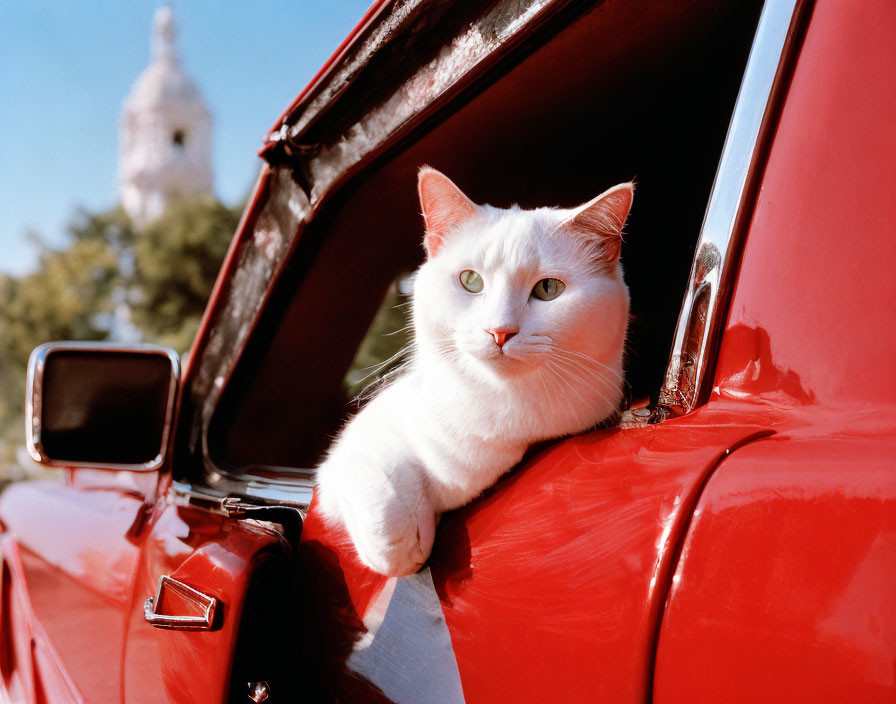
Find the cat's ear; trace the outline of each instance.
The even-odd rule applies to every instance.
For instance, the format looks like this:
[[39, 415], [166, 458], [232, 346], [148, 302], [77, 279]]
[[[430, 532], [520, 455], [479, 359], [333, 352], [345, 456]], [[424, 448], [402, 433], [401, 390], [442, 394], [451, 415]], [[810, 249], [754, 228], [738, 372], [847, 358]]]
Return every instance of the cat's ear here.
[[453, 229], [476, 214], [476, 207], [453, 182], [437, 170], [425, 166], [420, 169], [418, 177], [418, 192], [426, 229], [424, 243], [429, 259], [434, 257], [446, 238]]
[[610, 268], [614, 267], [619, 258], [621, 251], [623, 229], [633, 201], [634, 182], [629, 182], [616, 185], [580, 207], [573, 210], [571, 215], [563, 222], [566, 228], [587, 238], [593, 245], [596, 258]]

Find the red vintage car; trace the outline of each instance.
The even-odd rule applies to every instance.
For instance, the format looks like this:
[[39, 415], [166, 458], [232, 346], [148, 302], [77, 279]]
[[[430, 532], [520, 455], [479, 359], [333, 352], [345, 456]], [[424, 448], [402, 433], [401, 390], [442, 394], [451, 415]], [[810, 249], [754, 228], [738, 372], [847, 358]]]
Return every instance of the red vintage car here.
[[[50, 344], [36, 350], [31, 366], [29, 448], [40, 461], [65, 468], [66, 481], [13, 484], [1, 497], [0, 683], [7, 699], [19, 702], [656, 702], [894, 702], [896, 696], [896, 343], [892, 324], [896, 291], [896, 3], [837, 0], [720, 3], [709, 0], [498, 0], [461, 2], [376, 2], [357, 28], [265, 137], [262, 170], [183, 371], [164, 348]], [[449, 174], [476, 202], [573, 205], [633, 175], [640, 185], [623, 252], [633, 309], [627, 377], [633, 402], [617, 426], [541, 446], [482, 498], [443, 517], [427, 568], [405, 580], [386, 579], [365, 570], [341, 538], [324, 528], [314, 510], [312, 468], [353, 407], [343, 380], [383, 300], [424, 255], [413, 180], [424, 162]]]

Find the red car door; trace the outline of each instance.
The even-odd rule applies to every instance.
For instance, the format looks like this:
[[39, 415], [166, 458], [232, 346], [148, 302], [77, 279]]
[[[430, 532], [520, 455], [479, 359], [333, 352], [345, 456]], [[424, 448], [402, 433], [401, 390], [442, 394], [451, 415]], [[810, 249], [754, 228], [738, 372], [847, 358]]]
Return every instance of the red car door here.
[[157, 475], [143, 476], [85, 471], [68, 484], [51, 481], [13, 485], [1, 496], [0, 509], [3, 524], [2, 547], [3, 568], [2, 595], [3, 678], [7, 690], [13, 701], [40, 702], [121, 701], [121, 663], [139, 553], [139, 531], [146, 506], [154, 501]]
[[[143, 533], [141, 557], [135, 580], [134, 603], [128, 617], [127, 651], [124, 657], [123, 701], [135, 704], [163, 701], [174, 702], [207, 702], [242, 701], [258, 685], [277, 692], [282, 686], [277, 673], [279, 659], [287, 654], [286, 649], [276, 650], [275, 630], [283, 624], [291, 606], [284, 593], [291, 581], [283, 559], [290, 549], [283, 526], [265, 521], [241, 520], [220, 511], [178, 505], [163, 499], [156, 505]], [[145, 607], [149, 596], [158, 602], [159, 580], [175, 580], [216, 601], [211, 627], [198, 630], [177, 625], [155, 626], [147, 622]], [[172, 591], [168, 604], [153, 604], [166, 612], [197, 616], [196, 602], [185, 604]], [[254, 584], [264, 592], [264, 604], [254, 603], [249, 591]], [[244, 615], [253, 634], [239, 632]]]
[[[4, 530], [0, 543], [3, 561], [2, 602], [2, 669], [6, 691], [14, 702], [219, 702], [228, 700], [240, 626], [252, 577], [257, 582], [289, 548], [282, 531], [267, 521], [239, 520], [219, 511], [178, 506], [155, 496], [156, 473], [139, 482], [126, 474], [77, 469], [70, 483], [47, 482], [18, 484], [3, 494], [0, 507]], [[146, 620], [146, 599], [158, 600], [159, 579], [165, 576], [215, 599], [215, 616], [210, 628], [156, 627]], [[245, 655], [236, 666], [241, 674], [236, 695], [245, 696], [249, 682], [263, 681], [275, 688], [279, 653], [268, 653], [260, 663], [252, 660], [251, 646], [263, 637], [270, 645], [272, 618], [251, 604], [260, 620], [257, 636], [246, 636]], [[172, 615], [197, 615], [196, 605], [182, 601], [173, 593], [160, 607]], [[290, 580], [281, 562], [280, 571], [266, 579], [280, 583], [260, 585], [268, 596], [281, 593]], [[278, 626], [290, 607], [277, 603]]]
[[[345, 541], [320, 525], [313, 504], [305, 525], [299, 559], [308, 574], [315, 573], [320, 586], [302, 592], [308, 631], [328, 630], [332, 635], [303, 654], [318, 677], [314, 683], [345, 701], [378, 701], [370, 692], [382, 690], [391, 701], [412, 701], [446, 682], [456, 682], [463, 698], [435, 697], [418, 701], [551, 701], [560, 692], [564, 701], [640, 702], [648, 696], [653, 649], [664, 595], [669, 586], [680, 541], [704, 481], [727, 455], [767, 434], [762, 414], [751, 418], [724, 404], [655, 426], [602, 431], [559, 443], [530, 459], [483, 498], [443, 518], [428, 574], [414, 576], [415, 591], [429, 593], [438, 608], [435, 618], [420, 618], [425, 599], [410, 600], [406, 587], [366, 571]], [[361, 651], [344, 647], [364, 634]], [[396, 652], [406, 653], [400, 663], [392, 661]]]

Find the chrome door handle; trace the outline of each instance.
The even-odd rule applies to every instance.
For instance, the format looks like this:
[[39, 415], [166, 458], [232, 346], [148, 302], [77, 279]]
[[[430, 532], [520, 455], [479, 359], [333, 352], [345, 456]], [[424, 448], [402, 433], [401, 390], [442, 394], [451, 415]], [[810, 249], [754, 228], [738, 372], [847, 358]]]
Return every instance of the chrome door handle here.
[[[193, 630], [211, 630], [213, 623], [217, 600], [213, 597], [204, 594], [166, 575], [161, 575], [155, 597], [150, 596], [144, 603], [145, 620], [153, 626], [159, 628]], [[174, 613], [159, 613], [155, 609], [170, 611]]]

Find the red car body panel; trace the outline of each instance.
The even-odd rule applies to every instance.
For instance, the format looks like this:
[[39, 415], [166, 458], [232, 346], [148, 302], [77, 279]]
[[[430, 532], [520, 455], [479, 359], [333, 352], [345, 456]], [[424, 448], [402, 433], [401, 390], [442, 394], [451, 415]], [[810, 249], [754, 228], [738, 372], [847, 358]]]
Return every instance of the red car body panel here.
[[[444, 517], [431, 563], [432, 577], [448, 627], [467, 701], [499, 701], [549, 700], [560, 691], [566, 701], [642, 702], [647, 695], [660, 608], [670, 578], [678, 543], [702, 484], [728, 450], [766, 433], [764, 426], [719, 404], [684, 419], [648, 428], [603, 431], [555, 445], [533, 457], [479, 501]], [[335, 551], [338, 560], [316, 560], [313, 564], [328, 565], [334, 580], [346, 583], [348, 598], [333, 612], [348, 634], [367, 616], [386, 580], [364, 570], [349, 544], [329, 534], [316, 519], [313, 505], [301, 538], [308, 551]], [[308, 610], [325, 607], [309, 602]]]
[[728, 450], [763, 434], [764, 430], [726, 412], [706, 409], [683, 422], [667, 423], [665, 427], [607, 431], [568, 441], [547, 451], [505, 483], [491, 497], [449, 518], [442, 543], [449, 555], [437, 554], [432, 574], [452, 636], [467, 701], [551, 700], [552, 692], [563, 692], [565, 701], [642, 702], [647, 698], [659, 615], [682, 533], [702, 483]]
[[757, 701], [886, 702], [893, 701], [896, 607], [893, 592], [896, 570], [896, 480], [892, 467], [896, 442], [873, 437], [874, 430], [892, 436], [895, 426], [872, 422], [869, 427], [844, 429], [842, 416], [825, 428], [813, 427], [780, 435], [736, 452], [715, 472], [698, 504], [666, 608], [657, 659], [655, 702], [753, 702]]
[[[2, 587], [3, 601], [4, 655], [16, 680], [4, 682], [13, 699], [34, 702], [126, 701], [131, 702], [226, 702], [239, 618], [250, 579], [259, 565], [283, 547], [278, 533], [266, 524], [233, 521], [208, 511], [174, 506], [163, 500], [154, 506], [134, 489], [115, 485], [115, 473], [76, 470], [70, 487], [51, 482], [17, 484], [4, 493], [0, 508], [7, 533], [1, 547], [7, 572]], [[216, 629], [206, 633], [148, 628], [143, 616], [143, 600], [154, 593], [161, 574], [198, 586], [223, 604]], [[52, 511], [53, 521], [47, 521], [47, 511]]]
[[[3, 494], [0, 509], [8, 534], [16, 536], [16, 542], [4, 542], [4, 559], [14, 577], [20, 572], [21, 580], [12, 579], [13, 597], [31, 625], [35, 645], [16, 643], [12, 656], [17, 663], [27, 662], [33, 656], [34, 681], [22, 684], [24, 692], [53, 688], [56, 693], [52, 701], [117, 700], [121, 689], [120, 673], [139, 547], [126, 538], [142, 511], [143, 498], [113, 489], [85, 491], [53, 482], [16, 484]], [[90, 633], [93, 647], [85, 649], [85, 633]], [[25, 701], [43, 701], [36, 693]]]
[[[896, 646], [896, 406], [896, 336], [891, 325], [896, 289], [896, 132], [896, 90], [890, 74], [896, 60], [896, 5], [827, 0], [813, 9], [766, 163], [718, 357], [713, 396], [695, 412], [654, 425], [600, 431], [543, 447], [478, 501], [443, 517], [429, 570], [450, 640], [449, 665], [456, 666], [465, 701], [737, 702], [742, 701], [892, 701], [896, 691], [892, 662]], [[345, 537], [323, 527], [312, 505], [296, 550], [271, 521], [245, 520], [171, 501], [171, 474], [139, 476], [76, 470], [67, 486], [45, 483], [14, 485], [1, 498], [3, 575], [0, 587], [0, 668], [6, 693], [24, 702], [226, 702], [242, 613], [254, 573], [270, 560], [286, 555], [297, 564], [303, 660], [296, 665], [343, 701], [385, 701], [381, 684], [349, 671], [345, 662], [393, 583], [362, 568]], [[195, 586], [221, 604], [214, 630], [199, 632], [152, 629], [144, 620], [143, 605], [163, 574]], [[265, 170], [213, 293], [191, 360], [199, 358], [223, 283], [239, 271], [238, 243], [253, 236], [254, 224], [278, 183]], [[386, 6], [378, 2], [363, 23]]]
[[893, 129], [896, 100], [891, 68], [896, 65], [896, 6], [888, 3], [858, 5], [843, 1], [816, 4], [770, 153], [748, 238], [719, 358], [716, 381], [719, 397], [766, 406], [777, 435], [733, 453], [711, 478], [696, 508], [666, 607], [659, 644], [655, 698], [656, 702], [894, 701], [896, 637], [896, 371], [896, 334], [891, 323], [896, 299], [896, 199], [896, 134]]

